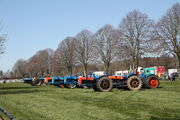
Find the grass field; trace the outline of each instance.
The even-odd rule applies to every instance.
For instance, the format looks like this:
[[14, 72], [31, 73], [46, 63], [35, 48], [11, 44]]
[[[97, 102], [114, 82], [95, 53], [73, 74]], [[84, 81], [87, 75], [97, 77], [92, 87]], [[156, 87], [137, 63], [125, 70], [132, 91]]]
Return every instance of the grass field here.
[[0, 84], [0, 106], [4, 108], [8, 111], [18, 120], [137, 120], [180, 120], [180, 81], [172, 82], [167, 81], [163, 81], [158, 89], [143, 89], [139, 91], [128, 91], [113, 89], [113, 92], [95, 92], [91, 89], [72, 89], [58, 88], [53, 86], [49, 86], [33, 87], [27, 84], [21, 83], [14, 83]]

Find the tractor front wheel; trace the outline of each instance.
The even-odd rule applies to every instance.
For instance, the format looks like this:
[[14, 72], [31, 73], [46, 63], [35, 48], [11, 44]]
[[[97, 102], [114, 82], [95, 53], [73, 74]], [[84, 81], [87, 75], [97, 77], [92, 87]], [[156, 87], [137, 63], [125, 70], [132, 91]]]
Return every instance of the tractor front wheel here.
[[64, 85], [65, 87], [66, 88], [71, 88], [72, 89], [77, 87], [77, 85], [75, 84], [68, 84]]
[[100, 78], [97, 82], [96, 86], [98, 91], [103, 92], [108, 92], [112, 90], [113, 86], [112, 80], [107, 77], [103, 77], [101, 78]]
[[96, 84], [93, 85], [93, 89], [95, 92], [99, 91]]
[[141, 89], [142, 87], [142, 82], [140, 78], [136, 76], [132, 76], [128, 78], [127, 83], [127, 87], [131, 90], [135, 91]]
[[38, 78], [33, 78], [32, 80], [32, 84], [30, 85], [35, 86], [41, 86], [42, 83], [41, 82]]
[[152, 76], [148, 77], [148, 78], [146, 82], [148, 83], [146, 83], [148, 88], [157, 88], [159, 85], [159, 81], [157, 77], [155, 76]]

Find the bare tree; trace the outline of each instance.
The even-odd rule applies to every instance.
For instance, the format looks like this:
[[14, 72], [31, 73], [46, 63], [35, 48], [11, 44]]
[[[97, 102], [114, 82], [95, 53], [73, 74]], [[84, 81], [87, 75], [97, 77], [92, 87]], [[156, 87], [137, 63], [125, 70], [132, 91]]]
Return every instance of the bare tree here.
[[124, 18], [119, 26], [119, 28], [121, 32], [121, 38], [123, 41], [122, 45], [127, 47], [125, 48], [128, 48], [124, 50], [128, 52], [126, 53], [130, 53], [126, 56], [129, 56], [131, 61], [131, 66], [132, 70], [133, 70], [138, 67], [138, 61], [142, 54], [144, 54], [144, 50], [146, 49], [146, 43], [150, 38], [150, 34], [153, 29], [153, 20], [149, 19], [147, 15], [136, 10], [133, 11], [128, 13], [126, 17]]
[[76, 53], [77, 59], [83, 66], [83, 70], [85, 75], [87, 75], [88, 67], [88, 65], [92, 57], [93, 51], [93, 36], [91, 32], [87, 30], [82, 30], [76, 37]]
[[39, 71], [41, 71], [38, 59], [37, 60], [37, 55], [33, 55], [28, 61], [27, 66], [27, 70], [31, 77], [35, 77]]
[[166, 13], [165, 16], [163, 16], [157, 24], [157, 28], [156, 29], [158, 37], [159, 37], [158, 42], [161, 43], [160, 45], [164, 47], [163, 51], [166, 52], [173, 54], [177, 59], [177, 66], [179, 70], [179, 75], [180, 73], [180, 5], [179, 3], [175, 3]]
[[53, 59], [53, 71], [54, 75], [59, 76], [60, 75], [64, 75], [65, 69], [65, 67], [61, 59], [61, 52], [59, 48], [60, 47], [58, 47], [54, 54]]
[[38, 73], [42, 73], [41, 74], [42, 77], [44, 74], [48, 75], [46, 74], [51, 74], [53, 68], [51, 67], [53, 67], [52, 64], [53, 61], [51, 60], [53, 60], [54, 52], [52, 49], [47, 49], [39, 51], [35, 54], [35, 55], [30, 58], [28, 62], [28, 68], [27, 68], [29, 72], [30, 72], [32, 76], [36, 76]]
[[23, 60], [24, 59], [21, 59], [17, 60], [17, 61], [14, 66], [12, 70], [15, 75], [14, 77], [18, 78], [16, 77], [22, 77], [27, 73], [26, 69], [27, 61]]
[[48, 69], [47, 71], [49, 71], [46, 73], [51, 74], [52, 74], [53, 70], [53, 60], [54, 54], [54, 50], [50, 48], [46, 48], [48, 49], [44, 49], [47, 51], [48, 55], [47, 57]]
[[0, 71], [0, 79], [1, 79], [3, 75], [3, 71], [1, 69]]
[[0, 54], [3, 54], [4, 52], [5, 37], [4, 36], [0, 36]]
[[68, 72], [68, 74], [73, 72], [73, 67], [75, 63], [75, 57], [76, 59], [75, 52], [75, 38], [71, 37], [68, 37], [62, 41], [59, 46], [57, 50], [56, 49], [56, 53], [59, 53], [55, 55], [59, 56], [62, 63], [64, 65]]
[[[3, 34], [1, 35], [0, 36], [0, 55], [4, 53], [4, 48], [5, 50], [4, 45], [6, 41], [6, 36], [7, 35]], [[1, 22], [0, 21], [0, 25], [1, 27]], [[1, 28], [0, 29], [1, 31]]]
[[110, 63], [111, 65], [112, 60], [116, 57], [118, 50], [117, 48], [119, 47], [118, 35], [116, 30], [110, 25], [105, 25], [105, 26], [98, 30], [96, 34], [95, 35], [95, 40], [96, 40], [94, 44], [97, 54], [95, 55], [99, 55], [101, 59], [102, 63], [103, 62], [106, 74], [107, 73], [109, 73]]

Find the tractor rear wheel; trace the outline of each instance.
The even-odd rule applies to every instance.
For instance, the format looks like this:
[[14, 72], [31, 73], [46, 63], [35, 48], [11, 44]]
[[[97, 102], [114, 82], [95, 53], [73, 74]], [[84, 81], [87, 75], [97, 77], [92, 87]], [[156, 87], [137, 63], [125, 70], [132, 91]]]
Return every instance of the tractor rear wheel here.
[[112, 80], [107, 77], [103, 77], [101, 78], [100, 78], [97, 82], [96, 86], [98, 91], [103, 92], [108, 92], [112, 90], [113, 86]]
[[128, 78], [127, 83], [127, 87], [131, 90], [135, 91], [141, 89], [142, 87], [142, 82], [140, 78], [136, 76], [132, 76]]
[[157, 88], [159, 85], [159, 81], [157, 77], [157, 76], [154, 75], [149, 77], [148, 78], [146, 81], [146, 86], [149, 88]]

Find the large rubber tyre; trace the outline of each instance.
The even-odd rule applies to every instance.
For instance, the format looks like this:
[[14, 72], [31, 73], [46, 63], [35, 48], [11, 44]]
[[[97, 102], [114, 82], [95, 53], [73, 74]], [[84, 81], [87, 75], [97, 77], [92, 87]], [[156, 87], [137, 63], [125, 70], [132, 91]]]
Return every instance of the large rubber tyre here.
[[37, 80], [36, 82], [36, 86], [41, 86], [42, 85], [42, 81], [41, 80]]
[[153, 75], [154, 76], [149, 76], [147, 80], [146, 81], [146, 86], [149, 88], [157, 88], [158, 87], [160, 83], [159, 84], [159, 80], [157, 76]]
[[68, 84], [64, 85], [65, 88], [69, 88], [72, 89], [77, 87], [77, 85], [75, 84]]
[[100, 90], [97, 89], [97, 85], [95, 85], [97, 84], [93, 85], [93, 90], [96, 92]]
[[38, 78], [33, 78], [32, 81], [32, 86], [41, 86], [41, 80], [36, 79]]
[[103, 77], [101, 78], [100, 78], [97, 82], [96, 86], [98, 90], [98, 91], [103, 92], [108, 92], [112, 90], [113, 89], [113, 85], [112, 80], [107, 77]]
[[142, 81], [139, 77], [135, 76], [130, 76], [132, 77], [129, 77], [127, 81], [127, 85], [128, 89], [135, 91], [140, 90], [142, 87]]

